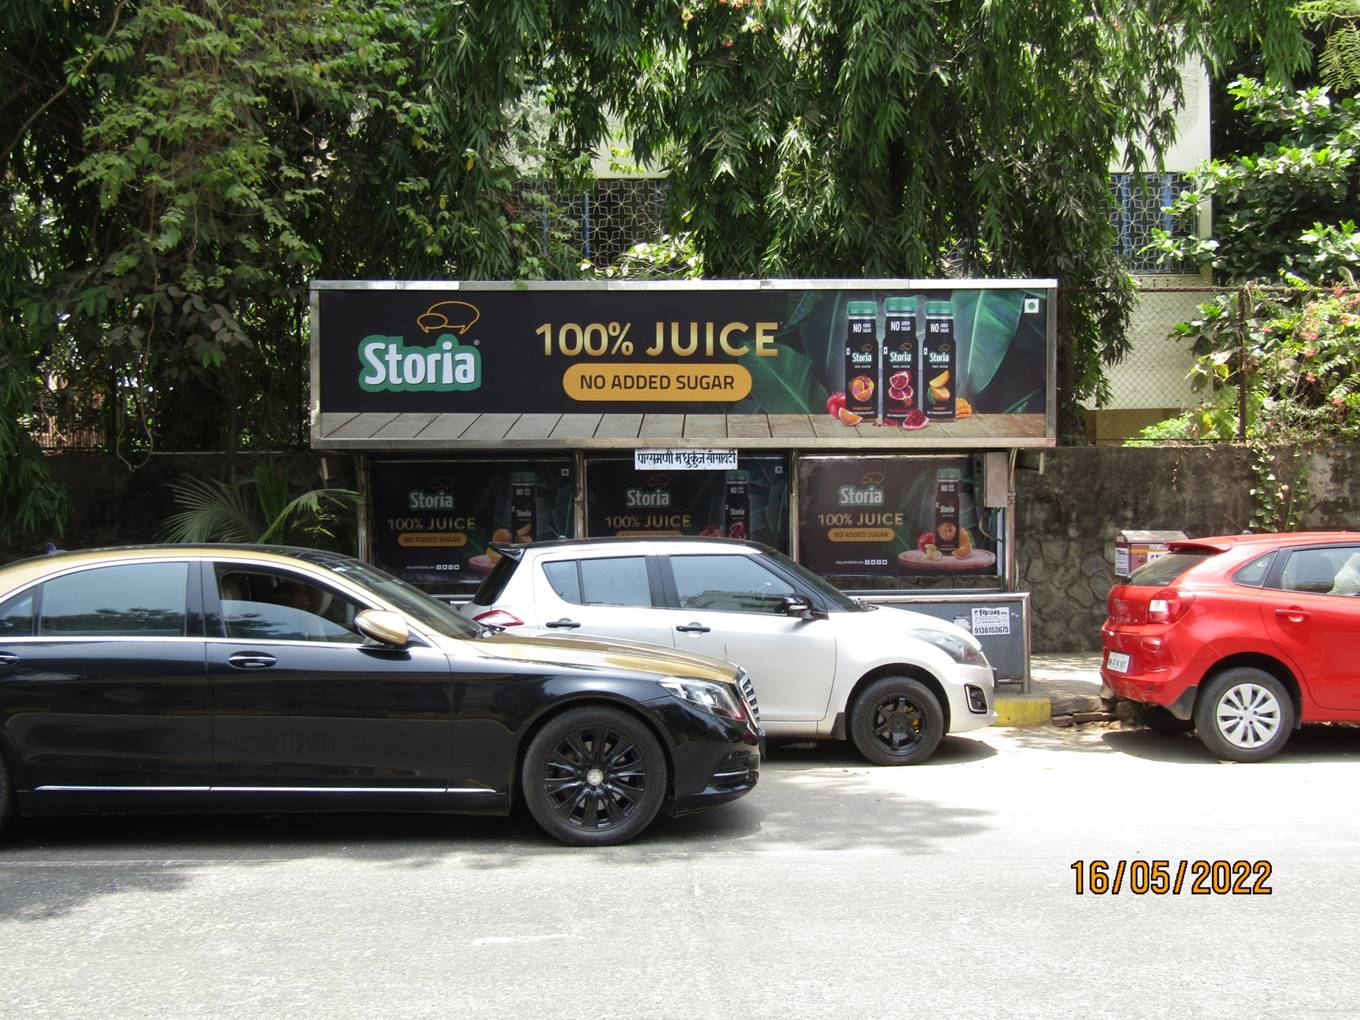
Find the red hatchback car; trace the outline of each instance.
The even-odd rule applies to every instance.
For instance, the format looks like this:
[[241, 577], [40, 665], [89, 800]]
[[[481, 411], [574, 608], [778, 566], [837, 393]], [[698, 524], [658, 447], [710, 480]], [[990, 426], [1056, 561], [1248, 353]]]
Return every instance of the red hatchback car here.
[[1103, 628], [1102, 681], [1119, 696], [1134, 702], [1143, 721], [1161, 732], [1186, 732], [1194, 728], [1205, 745], [1220, 758], [1246, 762], [1267, 759], [1280, 750], [1299, 723], [1360, 720], [1360, 531], [1213, 537], [1173, 543], [1168, 554], [1145, 565], [1108, 596], [1108, 618]]

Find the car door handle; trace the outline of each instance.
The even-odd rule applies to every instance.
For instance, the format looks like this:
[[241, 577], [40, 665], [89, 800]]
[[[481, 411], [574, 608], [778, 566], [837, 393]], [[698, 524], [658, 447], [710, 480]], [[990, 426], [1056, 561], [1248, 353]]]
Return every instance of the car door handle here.
[[708, 633], [712, 629], [696, 622], [685, 625], [679, 625], [675, 628], [677, 632], [692, 633]]
[[1277, 617], [1285, 618], [1290, 622], [1297, 623], [1301, 623], [1308, 619], [1310, 614], [1299, 607], [1290, 607], [1288, 608], [1279, 608], [1274, 611]]
[[18, 656], [7, 652], [0, 652], [0, 668], [5, 668], [16, 664], [20, 661]]
[[551, 628], [574, 629], [578, 628], [582, 625], [578, 622], [564, 617], [558, 620], [546, 622], [545, 626]]
[[241, 669], [261, 669], [273, 666], [276, 662], [275, 657], [264, 653], [236, 653], [229, 657], [228, 662], [231, 666]]

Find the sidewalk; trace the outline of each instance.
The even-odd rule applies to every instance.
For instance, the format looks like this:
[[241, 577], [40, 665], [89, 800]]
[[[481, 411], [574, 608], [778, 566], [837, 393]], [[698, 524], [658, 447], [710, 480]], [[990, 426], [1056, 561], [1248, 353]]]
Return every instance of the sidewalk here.
[[1075, 654], [1037, 655], [1031, 658], [1031, 691], [1029, 695], [1001, 692], [996, 699], [998, 717], [997, 726], [1065, 725], [1080, 722], [1101, 721], [1109, 718], [1099, 694], [1101, 684], [1099, 669], [1102, 659], [1100, 652]]

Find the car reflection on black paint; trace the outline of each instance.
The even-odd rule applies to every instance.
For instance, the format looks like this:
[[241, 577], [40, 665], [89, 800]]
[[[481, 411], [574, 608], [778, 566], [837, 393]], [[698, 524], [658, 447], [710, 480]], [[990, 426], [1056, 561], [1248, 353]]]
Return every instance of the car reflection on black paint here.
[[233, 546], [152, 546], [53, 555], [0, 567], [0, 825], [11, 815], [200, 811], [373, 810], [505, 814], [521, 798], [544, 831], [565, 843], [604, 845], [622, 842], [641, 832], [659, 812], [682, 813], [732, 801], [753, 789], [760, 772], [760, 723], [735, 667], [706, 657], [622, 642], [511, 636], [468, 620], [408, 584], [347, 556], [310, 550]]

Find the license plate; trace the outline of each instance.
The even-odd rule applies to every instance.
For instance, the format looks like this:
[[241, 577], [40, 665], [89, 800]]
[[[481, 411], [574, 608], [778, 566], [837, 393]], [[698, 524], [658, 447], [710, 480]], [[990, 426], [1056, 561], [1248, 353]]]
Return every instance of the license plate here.
[[1106, 666], [1110, 671], [1120, 673], [1127, 673], [1130, 665], [1130, 658], [1128, 654], [1115, 652], [1107, 653]]

